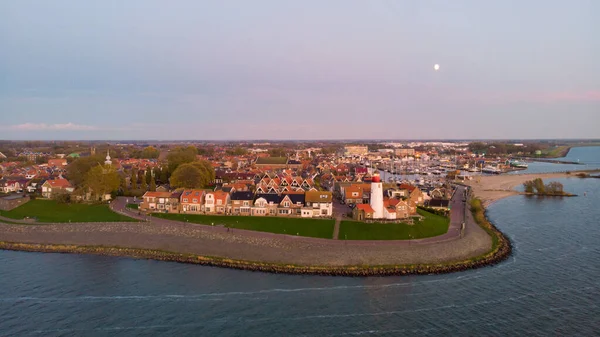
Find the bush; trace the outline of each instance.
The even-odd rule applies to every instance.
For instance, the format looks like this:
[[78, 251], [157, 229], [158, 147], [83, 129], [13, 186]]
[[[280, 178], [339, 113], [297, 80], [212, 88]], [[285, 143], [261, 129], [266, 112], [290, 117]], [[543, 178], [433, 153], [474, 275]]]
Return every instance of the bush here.
[[417, 208], [439, 216], [448, 217], [450, 212], [449, 210], [437, 209], [432, 208], [423, 206], [417, 206]]
[[53, 199], [57, 201], [59, 203], [66, 204], [71, 202], [71, 195], [68, 193], [58, 193], [53, 196]]

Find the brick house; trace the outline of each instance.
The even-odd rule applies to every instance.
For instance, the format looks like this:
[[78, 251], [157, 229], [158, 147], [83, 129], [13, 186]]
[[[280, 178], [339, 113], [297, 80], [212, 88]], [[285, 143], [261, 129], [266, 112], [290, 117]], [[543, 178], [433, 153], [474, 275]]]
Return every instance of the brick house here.
[[231, 207], [230, 213], [234, 215], [251, 215], [251, 209], [253, 202], [254, 194], [249, 191], [237, 191], [230, 194]]
[[45, 198], [51, 198], [55, 196], [60, 193], [72, 193], [74, 189], [67, 179], [61, 178], [54, 179], [45, 181], [42, 186], [42, 196]]
[[182, 191], [180, 198], [180, 206], [181, 212], [186, 213], [200, 213], [204, 211], [204, 198], [205, 190], [200, 190], [195, 189], [193, 190], [186, 190]]
[[226, 214], [227, 210], [230, 199], [229, 193], [220, 190], [218, 191], [214, 191], [206, 192], [204, 198], [205, 201], [204, 206], [204, 212], [214, 214]]
[[179, 213], [180, 209], [180, 192], [154, 192], [150, 191], [145, 193], [142, 197], [143, 201], [140, 205], [140, 209], [146, 211], [153, 212], [155, 211], [171, 213]]
[[322, 191], [306, 191], [305, 196], [306, 208], [311, 208], [313, 213], [312, 216], [315, 217], [329, 217], [333, 215], [333, 208], [332, 201], [333, 199], [332, 192]]

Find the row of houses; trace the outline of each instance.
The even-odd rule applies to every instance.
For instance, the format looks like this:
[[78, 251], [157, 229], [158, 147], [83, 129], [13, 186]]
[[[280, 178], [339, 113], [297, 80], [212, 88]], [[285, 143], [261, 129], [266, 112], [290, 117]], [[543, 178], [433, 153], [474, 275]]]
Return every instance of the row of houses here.
[[140, 209], [147, 212], [158, 212], [188, 214], [221, 214], [234, 215], [304, 217], [308, 218], [321, 217], [333, 217], [333, 200], [332, 193], [327, 191], [297, 191], [278, 194], [274, 193], [256, 193], [249, 191], [238, 191], [226, 192], [222, 190], [208, 190], [194, 189], [171, 192], [146, 192], [143, 196], [143, 201], [140, 205]]
[[9, 179], [0, 179], [0, 193], [8, 194], [11, 193], [40, 193], [43, 198], [52, 198], [61, 193], [73, 193], [74, 188], [69, 181], [60, 177], [50, 179], [44, 179], [39, 181], [35, 181], [24, 179], [13, 180]]

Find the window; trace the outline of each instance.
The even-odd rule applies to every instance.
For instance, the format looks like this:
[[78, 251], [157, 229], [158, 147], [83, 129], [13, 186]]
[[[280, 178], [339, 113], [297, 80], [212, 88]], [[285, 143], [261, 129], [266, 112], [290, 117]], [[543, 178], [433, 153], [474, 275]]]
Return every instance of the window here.
[[189, 199], [185, 198], [184, 197], [183, 202], [187, 203], [189, 201], [187, 200]]
[[290, 207], [290, 203], [286, 201], [286, 202], [283, 203], [283, 206], [286, 207]]
[[352, 196], [354, 197], [358, 197], [359, 193], [357, 192], [352, 192]]
[[222, 200], [220, 199], [217, 200], [217, 205], [221, 205], [222, 204]]
[[192, 203], [196, 203], [199, 201], [196, 199], [191, 200], [194, 202]]
[[275, 211], [277, 210], [273, 209], [270, 209], [270, 214], [275, 214], [276, 212]]
[[243, 204], [243, 206], [249, 206], [249, 202], [248, 201], [244, 201]]

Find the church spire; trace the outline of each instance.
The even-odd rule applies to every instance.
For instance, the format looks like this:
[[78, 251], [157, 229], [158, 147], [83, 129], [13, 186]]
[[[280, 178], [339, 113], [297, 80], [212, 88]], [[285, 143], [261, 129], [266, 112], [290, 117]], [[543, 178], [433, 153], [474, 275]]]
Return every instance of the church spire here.
[[111, 165], [112, 163], [111, 156], [110, 158], [109, 150], [107, 150], [107, 154], [105, 162], [106, 165]]

